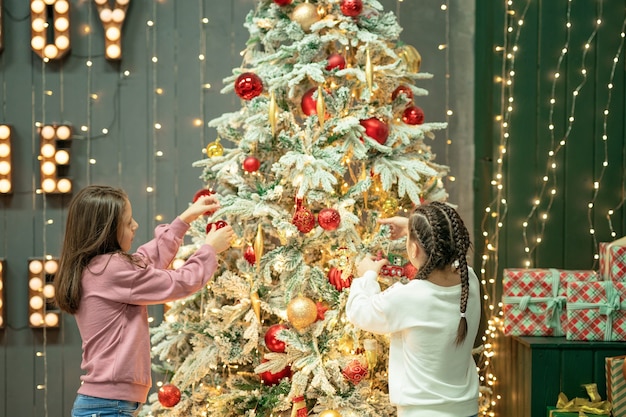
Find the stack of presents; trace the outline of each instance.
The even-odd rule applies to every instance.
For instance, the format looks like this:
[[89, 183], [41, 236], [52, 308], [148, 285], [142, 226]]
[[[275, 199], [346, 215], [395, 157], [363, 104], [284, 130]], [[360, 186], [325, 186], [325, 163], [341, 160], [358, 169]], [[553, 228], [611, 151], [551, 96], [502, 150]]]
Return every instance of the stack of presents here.
[[[503, 285], [504, 334], [514, 336], [544, 336], [563, 337], [567, 340], [580, 341], [626, 341], [626, 237], [610, 243], [600, 243], [599, 272], [590, 270], [534, 269], [504, 269]], [[585, 415], [626, 417], [626, 356], [606, 357], [606, 374], [607, 401], [592, 397], [590, 403], [576, 409], [584, 412], [585, 407], [597, 408]], [[565, 405], [572, 406], [572, 401], [560, 397], [556, 407], [548, 411], [548, 416], [578, 416], [580, 412], [566, 413]], [[597, 410], [598, 405], [605, 408]]]

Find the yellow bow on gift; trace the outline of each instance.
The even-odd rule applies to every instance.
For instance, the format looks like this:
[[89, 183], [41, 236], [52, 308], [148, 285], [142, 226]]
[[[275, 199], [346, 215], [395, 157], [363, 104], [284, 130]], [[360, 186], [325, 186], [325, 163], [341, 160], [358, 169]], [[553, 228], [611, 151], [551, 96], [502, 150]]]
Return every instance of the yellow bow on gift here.
[[578, 398], [573, 398], [572, 400], [568, 400], [567, 396], [563, 393], [559, 393], [555, 411], [566, 412], [578, 412], [580, 417], [586, 417], [590, 414], [595, 415], [609, 415], [612, 408], [611, 402], [607, 401], [602, 401], [597, 389], [597, 385], [593, 383], [591, 384], [585, 384], [584, 386], [590, 399]]

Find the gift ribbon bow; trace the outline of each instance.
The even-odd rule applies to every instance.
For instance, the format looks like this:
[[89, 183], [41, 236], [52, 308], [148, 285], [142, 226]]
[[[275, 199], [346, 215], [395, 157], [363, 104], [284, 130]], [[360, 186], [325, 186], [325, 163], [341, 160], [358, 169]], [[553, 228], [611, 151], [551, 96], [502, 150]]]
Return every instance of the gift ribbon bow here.
[[551, 297], [532, 297], [528, 295], [524, 296], [507, 296], [503, 297], [503, 302], [509, 304], [518, 304], [520, 310], [524, 311], [527, 309], [536, 314], [542, 313], [533, 303], [546, 303], [546, 326], [554, 330], [553, 336], [564, 336], [560, 320], [561, 315], [566, 304], [566, 297], [558, 295], [560, 287], [560, 274], [558, 270], [554, 269], [550, 269]]
[[614, 286], [612, 281], [599, 281], [599, 284], [604, 287], [606, 298], [606, 302], [594, 303], [581, 302], [577, 303], [568, 303], [566, 307], [570, 310], [579, 310], [598, 309], [601, 315], [606, 315], [606, 330], [604, 336], [604, 341], [613, 341], [613, 319], [616, 313], [621, 310], [626, 310], [626, 300], [620, 300], [620, 294]]
[[572, 400], [568, 400], [567, 396], [563, 393], [559, 393], [555, 411], [564, 412], [578, 412], [580, 417], [584, 417], [588, 414], [609, 416], [612, 406], [610, 401], [601, 401], [601, 398], [597, 392], [597, 384], [585, 384], [587, 392], [593, 400], [581, 398], [573, 398]]

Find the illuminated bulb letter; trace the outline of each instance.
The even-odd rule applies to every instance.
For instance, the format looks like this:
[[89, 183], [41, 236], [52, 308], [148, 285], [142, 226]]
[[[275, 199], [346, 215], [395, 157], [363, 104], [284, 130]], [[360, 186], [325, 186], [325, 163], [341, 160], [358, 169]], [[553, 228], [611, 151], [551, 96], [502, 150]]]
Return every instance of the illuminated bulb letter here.
[[[30, 6], [31, 14], [31, 47], [36, 54], [45, 59], [59, 59], [67, 54], [70, 48], [70, 15], [69, 11], [70, 7], [69, 0], [31, 0]], [[47, 39], [48, 27], [52, 24], [54, 38], [52, 43]], [[52, 17], [52, 23], [48, 22], [50, 17]]]
[[122, 55], [121, 41], [122, 37], [122, 29], [126, 16], [130, 0], [115, 0], [115, 4], [113, 10], [109, 5], [109, 0], [94, 0], [98, 10], [98, 14], [104, 28], [105, 44], [105, 57], [110, 60], [120, 60]]
[[40, 153], [38, 159], [40, 160], [41, 188], [44, 193], [69, 193], [72, 189], [72, 184], [70, 179], [66, 177], [69, 169], [70, 157], [69, 149], [71, 144], [72, 131], [70, 126], [66, 125], [43, 125], [40, 130]]
[[12, 170], [11, 161], [11, 135], [12, 131], [9, 125], [0, 124], [0, 194], [7, 194], [12, 192], [12, 178], [11, 174]]
[[52, 258], [44, 259], [28, 259], [28, 282], [29, 304], [29, 324], [31, 328], [52, 327], [59, 327], [59, 316], [60, 312], [53, 302], [54, 293], [53, 284], [54, 276], [58, 269], [58, 259]]

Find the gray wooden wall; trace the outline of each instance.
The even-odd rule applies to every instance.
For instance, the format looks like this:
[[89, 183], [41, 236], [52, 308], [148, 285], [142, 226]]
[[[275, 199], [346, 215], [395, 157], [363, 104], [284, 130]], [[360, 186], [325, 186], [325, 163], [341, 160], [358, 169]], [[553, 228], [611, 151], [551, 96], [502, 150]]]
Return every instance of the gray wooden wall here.
[[[1, 0], [3, 49], [0, 53], [0, 122], [12, 125], [13, 194], [0, 196], [0, 259], [4, 259], [4, 328], [0, 328], [0, 417], [67, 417], [79, 383], [81, 340], [72, 317], [63, 314], [60, 329], [31, 329], [28, 320], [27, 259], [59, 255], [69, 195], [45, 195], [35, 192], [40, 186], [38, 153], [39, 145], [36, 123], [73, 125], [74, 129], [69, 172], [75, 190], [89, 184], [104, 183], [123, 187], [129, 193], [139, 228], [134, 245], [151, 238], [154, 225], [167, 221], [183, 210], [200, 186], [199, 172], [191, 163], [203, 158], [202, 150], [216, 135], [205, 123], [224, 112], [239, 108], [237, 96], [220, 94], [221, 80], [242, 63], [239, 54], [249, 36], [243, 25], [245, 15], [255, 6], [255, 0], [132, 0], [123, 29], [122, 61], [107, 61], [104, 57], [103, 31], [94, 1], [71, 0], [71, 52], [59, 62], [44, 63], [30, 48], [30, 13], [28, 0]], [[457, 181], [448, 184], [452, 202], [457, 204], [472, 228], [473, 117], [473, 1], [407, 1], [383, 0], [386, 9], [395, 12], [404, 28], [401, 40], [418, 48], [423, 58], [422, 71], [434, 73], [435, 78], [421, 85], [432, 94], [419, 102], [430, 121], [450, 121], [449, 131], [440, 133], [433, 144], [439, 162], [449, 164]], [[152, 306], [151, 313], [158, 322], [162, 309]], [[449, 50], [439, 50], [438, 45], [448, 42]], [[454, 110], [452, 117], [446, 117], [446, 106]], [[442, 12], [441, 4], [449, 3], [449, 12]], [[452, 145], [445, 146], [446, 135], [452, 139]]]

